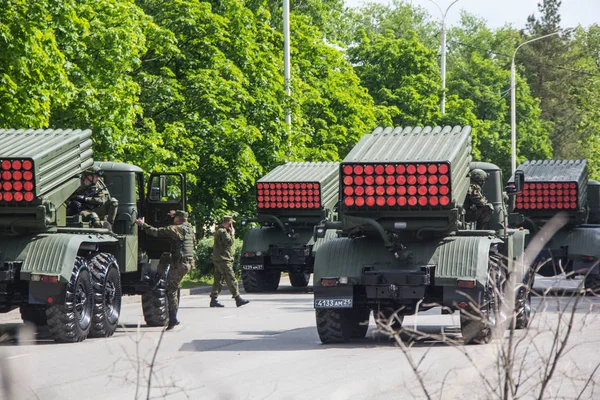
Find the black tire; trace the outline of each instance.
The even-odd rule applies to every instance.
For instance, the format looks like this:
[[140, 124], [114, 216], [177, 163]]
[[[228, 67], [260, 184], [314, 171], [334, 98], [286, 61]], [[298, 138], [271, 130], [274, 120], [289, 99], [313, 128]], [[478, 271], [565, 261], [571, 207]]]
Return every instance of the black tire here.
[[587, 293], [591, 294], [589, 295], [599, 296], [600, 294], [600, 275], [596, 274], [592, 275], [591, 274], [586, 277], [584, 284]]
[[92, 322], [89, 337], [108, 337], [113, 335], [117, 327], [120, 314], [122, 299], [122, 292], [120, 272], [115, 257], [109, 253], [99, 253], [89, 260], [90, 269], [92, 274], [92, 279], [94, 291], [94, 309]]
[[531, 322], [531, 291], [533, 287], [535, 277], [535, 273], [533, 269], [530, 269], [527, 276], [524, 279], [522, 285], [517, 292], [516, 300], [515, 302], [514, 323], [515, 329], [524, 329], [528, 328]]
[[159, 327], [166, 326], [168, 321], [168, 302], [166, 294], [166, 283], [164, 275], [154, 289], [146, 292], [142, 296], [142, 305], [144, 318], [147, 326], [154, 327]]
[[352, 319], [353, 315], [352, 310], [344, 309], [337, 309], [316, 309], [316, 321], [317, 329], [321, 342], [325, 344], [345, 343], [352, 335], [353, 322]]
[[276, 291], [279, 285], [281, 275], [281, 271], [248, 271], [244, 270], [242, 273], [242, 279], [244, 290], [248, 293], [254, 293], [263, 292]]
[[46, 311], [47, 320], [50, 334], [56, 342], [80, 342], [86, 339], [89, 333], [92, 324], [93, 304], [93, 289], [91, 277], [87, 263], [83, 257], [76, 257], [75, 263], [69, 283], [67, 284], [65, 300], [65, 304], [55, 304], [48, 307]]
[[369, 324], [369, 319], [371, 310], [367, 307], [358, 308], [352, 309], [353, 313], [351, 333], [352, 338], [360, 339], [365, 338], [368, 330]]
[[34, 324], [39, 327], [47, 325], [47, 318], [46, 313], [47, 305], [39, 305], [25, 304], [20, 307], [20, 311], [21, 317], [24, 322], [30, 322]]
[[483, 303], [479, 306], [471, 304], [460, 311], [460, 318], [461, 332], [465, 344], [485, 344], [491, 341], [493, 332], [496, 327], [502, 325], [498, 321], [502, 307], [502, 299], [504, 294], [505, 274], [506, 270], [499, 255], [495, 253], [491, 253], [489, 258], [488, 277], [486, 287], [484, 290]]
[[310, 281], [310, 277], [311, 273], [308, 271], [302, 271], [300, 272], [290, 272], [289, 274], [289, 278], [292, 286], [295, 287], [306, 287]]

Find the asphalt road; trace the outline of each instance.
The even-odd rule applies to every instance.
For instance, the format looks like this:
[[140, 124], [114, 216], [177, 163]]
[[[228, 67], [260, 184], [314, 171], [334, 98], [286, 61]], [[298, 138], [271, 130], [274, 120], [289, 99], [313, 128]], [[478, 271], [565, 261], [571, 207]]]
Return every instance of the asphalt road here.
[[[121, 320], [122, 326], [112, 338], [90, 339], [78, 344], [58, 344], [51, 342], [43, 331], [26, 335], [27, 329], [21, 329], [20, 345], [6, 342], [0, 349], [0, 397], [14, 399], [133, 399], [137, 398], [208, 399], [399, 399], [426, 398], [417, 377], [421, 378], [432, 399], [490, 399], [502, 393], [495, 383], [505, 370], [498, 366], [499, 355], [509, 341], [508, 334], [488, 345], [461, 346], [457, 314], [443, 316], [437, 308], [405, 320], [404, 326], [424, 332], [426, 336], [414, 341], [403, 335], [403, 344], [410, 347], [406, 352], [387, 336], [377, 331], [372, 318], [366, 339], [342, 345], [322, 345], [318, 339], [310, 290], [299, 290], [284, 284], [276, 294], [245, 295], [252, 303], [237, 309], [228, 294], [220, 297], [226, 308], [210, 309], [208, 294], [183, 297], [179, 316], [184, 325], [162, 335], [161, 329], [144, 327], [140, 303], [128, 303], [123, 306]], [[594, 371], [600, 360], [600, 298], [581, 298], [573, 314], [573, 329], [544, 398], [565, 397], [600, 398], [600, 369]], [[534, 298], [534, 307], [538, 310], [531, 330], [516, 332], [514, 343], [518, 343], [513, 379], [520, 383], [518, 398], [538, 397], [548, 356], [552, 353], [556, 328], [560, 322], [561, 335], [567, 329], [574, 303], [573, 297]], [[24, 328], [19, 321], [1, 322], [5, 332], [11, 327]], [[418, 365], [416, 374], [411, 367], [408, 356]], [[442, 333], [451, 343], [439, 340]], [[152, 381], [148, 381], [152, 365]]]

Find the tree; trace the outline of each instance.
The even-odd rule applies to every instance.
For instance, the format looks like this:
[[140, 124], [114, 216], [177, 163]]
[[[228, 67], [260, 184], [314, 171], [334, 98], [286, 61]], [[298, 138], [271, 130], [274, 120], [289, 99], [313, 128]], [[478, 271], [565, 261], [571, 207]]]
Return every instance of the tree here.
[[[520, 35], [514, 29], [507, 27], [493, 31], [487, 28], [484, 21], [469, 14], [463, 12], [460, 26], [450, 30], [450, 51], [448, 57], [448, 92], [457, 94], [461, 98], [470, 99], [474, 105], [474, 112], [478, 120], [474, 141], [474, 156], [479, 159], [497, 164], [503, 169], [505, 176], [510, 176], [510, 158], [511, 152], [510, 129], [510, 77], [509, 66], [515, 40]], [[517, 129], [517, 150], [519, 163], [528, 159], [546, 159], [552, 156], [551, 142], [549, 138], [548, 125], [540, 120], [541, 111], [538, 100], [532, 97], [528, 84], [524, 79], [517, 77], [516, 93]]]
[[52, 107], [59, 107], [68, 103], [73, 95], [74, 88], [67, 76], [68, 63], [57, 42], [53, 20], [53, 15], [66, 13], [69, 6], [58, 1], [44, 0], [33, 2], [25, 0], [14, 1], [0, 0], [0, 127], [5, 128], [17, 127], [30, 128], [40, 128], [48, 125]]

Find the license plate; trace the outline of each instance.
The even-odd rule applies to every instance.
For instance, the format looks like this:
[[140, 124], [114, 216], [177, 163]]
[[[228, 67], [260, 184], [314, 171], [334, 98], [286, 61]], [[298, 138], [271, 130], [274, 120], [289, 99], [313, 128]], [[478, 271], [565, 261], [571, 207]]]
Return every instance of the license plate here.
[[314, 299], [314, 308], [353, 308], [353, 298], [333, 298], [331, 299]]
[[260, 264], [246, 264], [241, 266], [243, 270], [264, 270], [264, 265]]

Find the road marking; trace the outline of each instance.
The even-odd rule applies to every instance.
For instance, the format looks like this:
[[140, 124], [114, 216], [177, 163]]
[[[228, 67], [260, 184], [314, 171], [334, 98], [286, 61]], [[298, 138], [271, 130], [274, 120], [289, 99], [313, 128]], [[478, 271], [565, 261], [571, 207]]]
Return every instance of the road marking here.
[[28, 353], [27, 354], [15, 355], [16, 356], [5, 357], [6, 360], [15, 359], [26, 356], [27, 356], [31, 355]]

